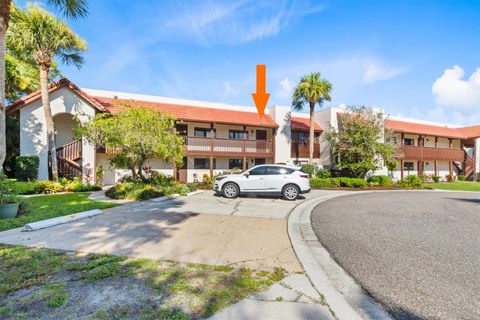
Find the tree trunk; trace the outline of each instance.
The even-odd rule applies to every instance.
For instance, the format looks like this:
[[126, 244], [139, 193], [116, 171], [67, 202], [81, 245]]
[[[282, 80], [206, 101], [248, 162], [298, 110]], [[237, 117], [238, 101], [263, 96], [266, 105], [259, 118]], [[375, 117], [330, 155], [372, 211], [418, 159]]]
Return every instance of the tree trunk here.
[[310, 164], [313, 164], [314, 143], [314, 112], [315, 102], [310, 102], [310, 122], [309, 141], [309, 160]]
[[57, 181], [58, 179], [58, 172], [56, 152], [55, 137], [55, 131], [53, 118], [50, 104], [48, 88], [48, 68], [40, 66], [40, 79], [41, 93], [42, 103], [44, 110], [46, 127], [47, 135], [47, 140], [48, 150], [51, 156], [51, 164], [52, 180]]
[[5, 74], [6, 38], [6, 32], [8, 27], [8, 23], [11, 3], [11, 0], [3, 1], [2, 2], [0, 5], [0, 172], [4, 171], [3, 170], [3, 164], [5, 160], [6, 156], [6, 122], [5, 99]]

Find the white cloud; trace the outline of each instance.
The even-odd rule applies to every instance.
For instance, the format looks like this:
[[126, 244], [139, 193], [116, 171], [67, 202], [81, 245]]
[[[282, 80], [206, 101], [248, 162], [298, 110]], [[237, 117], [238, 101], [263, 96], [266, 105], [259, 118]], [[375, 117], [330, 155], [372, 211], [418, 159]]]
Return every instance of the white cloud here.
[[444, 108], [452, 108], [465, 115], [469, 115], [475, 113], [480, 113], [480, 68], [477, 69], [468, 79], [464, 80], [464, 71], [460, 66], [456, 65], [453, 68], [445, 70], [441, 77], [440, 77], [433, 83], [432, 90], [433, 95], [436, 102], [437, 106]]
[[293, 85], [289, 79], [287, 77], [278, 82], [279, 88], [276, 94], [280, 99], [287, 99], [291, 98], [291, 96], [293, 89]]
[[232, 83], [228, 81], [226, 81], [223, 83], [224, 89], [222, 97], [222, 101], [224, 101], [239, 93], [237, 86], [232, 85]]
[[192, 39], [202, 44], [220, 43], [235, 44], [249, 42], [276, 35], [297, 19], [307, 15], [314, 14], [324, 10], [324, 6], [311, 6], [305, 1], [299, 2], [286, 0], [275, 2], [248, 0], [240, 1], [215, 1], [181, 2], [174, 9], [175, 14], [173, 18], [169, 16], [166, 21], [164, 31], [171, 36]]
[[371, 59], [365, 61], [363, 66], [364, 70], [363, 79], [365, 83], [371, 83], [376, 82], [382, 80], [386, 80], [397, 76], [403, 74], [407, 70], [404, 68], [398, 67], [386, 64], [385, 62], [378, 60], [369, 60]]

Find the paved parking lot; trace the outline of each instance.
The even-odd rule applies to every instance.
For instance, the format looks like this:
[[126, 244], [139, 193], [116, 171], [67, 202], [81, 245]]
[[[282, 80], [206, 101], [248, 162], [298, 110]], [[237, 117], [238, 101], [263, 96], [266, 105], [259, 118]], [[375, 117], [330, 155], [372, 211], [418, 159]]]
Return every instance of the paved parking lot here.
[[[0, 242], [87, 252], [104, 252], [156, 259], [166, 259], [189, 262], [215, 264], [236, 264], [256, 268], [265, 268], [282, 267], [290, 271], [302, 271], [301, 267], [291, 247], [287, 232], [287, 222], [286, 218], [291, 210], [303, 200], [291, 202], [277, 198], [267, 197], [263, 198], [245, 197], [234, 199], [226, 199], [216, 196], [209, 191], [189, 197], [183, 197], [163, 202], [153, 200], [126, 204], [115, 208], [108, 209], [100, 216], [33, 232], [22, 232], [18, 229], [0, 232]], [[309, 198], [322, 193], [317, 191], [307, 195]]]
[[312, 213], [312, 226], [318, 238], [338, 263], [391, 312], [396, 319], [480, 319], [480, 235], [480, 194], [469, 192], [414, 192], [367, 193], [333, 199], [319, 205]]

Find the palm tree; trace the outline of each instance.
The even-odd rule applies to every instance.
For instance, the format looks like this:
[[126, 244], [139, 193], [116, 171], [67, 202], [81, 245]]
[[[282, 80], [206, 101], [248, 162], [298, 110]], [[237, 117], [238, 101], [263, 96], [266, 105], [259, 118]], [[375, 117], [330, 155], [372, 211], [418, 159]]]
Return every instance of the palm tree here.
[[[6, 146], [5, 103], [4, 105], [5, 97], [5, 70], [6, 48], [6, 34], [8, 27], [11, 8], [11, 0], [1, 0], [0, 3], [0, 173], [2, 170], [6, 154]], [[50, 5], [59, 9], [66, 17], [75, 18], [85, 17], [88, 13], [87, 6], [87, 0], [47, 0], [46, 2]]]
[[309, 74], [302, 77], [299, 83], [296, 87], [292, 95], [292, 105], [295, 110], [303, 110], [304, 105], [308, 104], [310, 108], [310, 121], [309, 144], [309, 159], [311, 165], [313, 163], [314, 141], [314, 109], [317, 102], [321, 107], [325, 100], [329, 101], [331, 100], [330, 93], [332, 86], [330, 82], [321, 78], [320, 72], [315, 72], [310, 74]]
[[54, 57], [58, 57], [64, 64], [73, 64], [79, 68], [83, 62], [82, 52], [86, 50], [86, 42], [73, 32], [65, 22], [57, 18], [37, 5], [28, 5], [25, 11], [14, 8], [11, 13], [11, 25], [7, 33], [8, 44], [12, 46], [13, 51], [21, 55], [24, 60], [33, 59], [39, 67], [40, 73], [40, 83], [42, 103], [44, 109], [49, 152], [51, 156], [52, 172], [52, 180], [58, 180], [58, 175], [56, 159], [56, 151], [54, 129], [54, 124], [50, 104], [48, 88], [49, 81], [48, 77], [53, 61]]

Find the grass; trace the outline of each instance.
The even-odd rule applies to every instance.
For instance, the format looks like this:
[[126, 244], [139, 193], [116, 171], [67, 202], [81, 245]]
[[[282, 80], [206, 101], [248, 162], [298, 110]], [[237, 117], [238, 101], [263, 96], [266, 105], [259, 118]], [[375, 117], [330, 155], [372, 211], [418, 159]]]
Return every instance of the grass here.
[[450, 190], [459, 191], [479, 191], [480, 193], [480, 184], [479, 182], [467, 181], [457, 181], [453, 182], [449, 182], [429, 183], [425, 185], [432, 187], [434, 189]]
[[[172, 261], [160, 261], [145, 259], [135, 259], [105, 254], [92, 254], [81, 256], [59, 250], [0, 245], [0, 302], [0, 317], [15, 318], [21, 313], [27, 318], [37, 314], [66, 313], [78, 318], [85, 317], [87, 313], [97, 319], [118, 319], [136, 317], [143, 319], [186, 319], [207, 317], [224, 308], [245, 298], [256, 291], [264, 290], [269, 286], [285, 277], [285, 272], [282, 268], [270, 271], [201, 264], [189, 264]], [[105, 288], [109, 288], [101, 304], [95, 303], [89, 304], [91, 299], [83, 299], [80, 305], [76, 297], [85, 295], [81, 288], [85, 287], [101, 296]], [[136, 297], [120, 303], [115, 299], [126, 294]], [[24, 290], [20, 296], [12, 295], [20, 290]], [[100, 299], [97, 295], [92, 301]]]
[[89, 193], [73, 193], [71, 194], [48, 195], [42, 196], [37, 196], [25, 198], [29, 209], [27, 213], [16, 217], [17, 218], [0, 219], [0, 231], [21, 227], [28, 223], [56, 217], [76, 213], [83, 211], [95, 209], [103, 209], [115, 206], [115, 204], [90, 200], [88, 198]]

